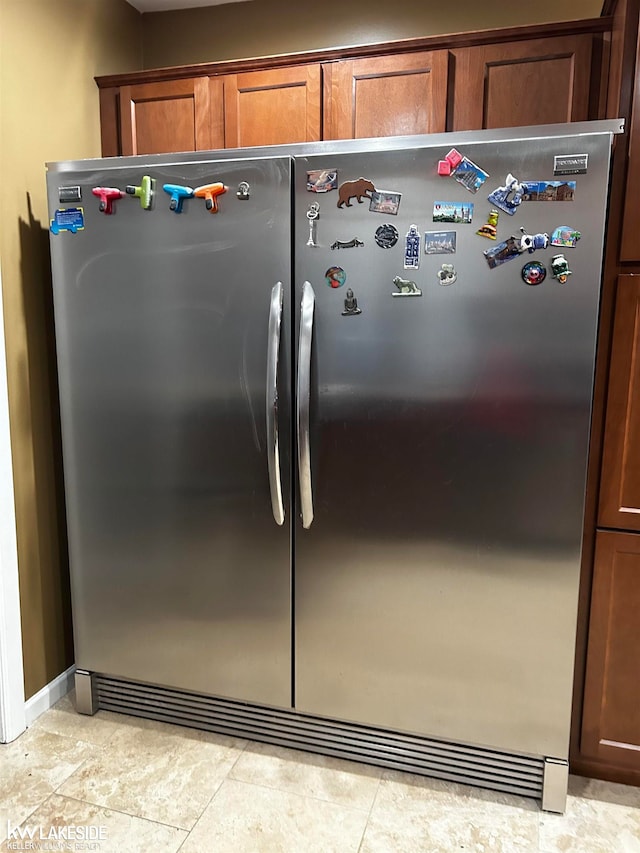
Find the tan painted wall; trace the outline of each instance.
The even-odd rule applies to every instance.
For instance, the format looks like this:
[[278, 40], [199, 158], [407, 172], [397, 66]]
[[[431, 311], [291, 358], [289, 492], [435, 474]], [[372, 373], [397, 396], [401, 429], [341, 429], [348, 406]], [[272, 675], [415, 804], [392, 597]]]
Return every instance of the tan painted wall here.
[[338, 0], [293, 3], [289, 0], [252, 0], [245, 2], [171, 12], [143, 14], [144, 67], [148, 68], [294, 52], [440, 34], [598, 17], [602, 7], [602, 0], [514, 0], [508, 3], [503, 0]]
[[48, 246], [48, 223], [44, 161], [100, 156], [98, 97], [93, 76], [141, 69], [141, 16], [123, 0], [0, 0], [0, 256], [4, 303], [16, 508], [26, 697], [31, 696], [73, 662], [61, 483]]

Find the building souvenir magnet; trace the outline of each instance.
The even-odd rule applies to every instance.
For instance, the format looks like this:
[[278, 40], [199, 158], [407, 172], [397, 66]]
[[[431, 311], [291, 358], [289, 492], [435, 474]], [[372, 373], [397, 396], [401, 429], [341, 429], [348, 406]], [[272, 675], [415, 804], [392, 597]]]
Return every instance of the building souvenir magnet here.
[[320, 193], [328, 192], [337, 188], [338, 174], [336, 170], [331, 170], [323, 169], [321, 170], [315, 170], [307, 171], [307, 191], [311, 192]]
[[473, 217], [474, 203], [449, 202], [443, 201], [435, 201], [433, 207], [433, 222], [446, 222], [460, 224], [460, 223], [467, 224], [471, 223]]
[[342, 248], [364, 247], [364, 242], [355, 237], [348, 241], [343, 241], [337, 240], [330, 246], [331, 250], [334, 250]]
[[391, 191], [375, 190], [372, 194], [368, 211], [385, 214], [397, 215], [399, 209], [401, 198], [401, 193]]
[[576, 185], [576, 181], [526, 181], [521, 184], [524, 188], [523, 201], [535, 201], [568, 202], [574, 200]]
[[433, 231], [431, 232], [425, 232], [424, 239], [424, 247], [425, 254], [454, 254], [456, 251], [456, 231]]
[[415, 224], [412, 224], [406, 235], [405, 244], [404, 269], [418, 269], [420, 264], [420, 235]]

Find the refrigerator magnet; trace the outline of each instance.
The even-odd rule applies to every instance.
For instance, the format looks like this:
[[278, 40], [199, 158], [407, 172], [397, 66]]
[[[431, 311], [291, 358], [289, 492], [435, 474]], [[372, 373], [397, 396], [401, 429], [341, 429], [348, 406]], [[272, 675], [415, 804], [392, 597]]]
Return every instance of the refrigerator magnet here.
[[64, 209], [56, 209], [53, 219], [50, 220], [50, 230], [52, 234], [57, 235], [66, 231], [74, 234], [84, 229], [84, 211], [82, 207], [73, 207]]
[[213, 182], [208, 184], [197, 187], [193, 193], [196, 198], [205, 198], [205, 205], [207, 210], [212, 214], [218, 213], [218, 197], [227, 192], [228, 188], [221, 182]]
[[155, 187], [155, 180], [147, 175], [142, 178], [140, 185], [126, 185], [125, 190], [126, 194], [139, 199], [141, 208], [146, 211], [151, 210]]
[[554, 155], [554, 175], [579, 174], [586, 174], [588, 169], [588, 154], [563, 155]]
[[317, 221], [319, 217], [319, 203], [314, 202], [309, 205], [306, 215], [309, 225], [309, 236], [306, 245], [312, 247], [317, 247], [318, 245], [316, 241], [317, 231]]
[[308, 192], [323, 193], [328, 192], [337, 188], [337, 182], [338, 174], [336, 170], [324, 169], [307, 171], [307, 182], [306, 187]]
[[347, 181], [340, 185], [337, 206], [339, 209], [344, 205], [351, 207], [351, 199], [356, 198], [358, 203], [362, 203], [364, 198], [371, 200], [371, 194], [375, 192], [375, 186], [370, 180], [362, 177], [355, 180]]
[[516, 211], [523, 199], [525, 192], [525, 187], [510, 172], [507, 176], [505, 184], [497, 188], [489, 194], [488, 199], [493, 205], [510, 215], [514, 215]]
[[499, 218], [499, 211], [494, 209], [489, 212], [487, 222], [479, 228], [476, 232], [477, 235], [493, 240], [497, 240], [497, 226]]
[[397, 216], [401, 200], [401, 193], [391, 191], [375, 190], [372, 194], [370, 200], [369, 211], [378, 213], [396, 215]]
[[506, 262], [520, 256], [520, 240], [513, 235], [506, 240], [484, 251], [483, 253], [490, 268], [493, 269]]
[[477, 193], [490, 175], [466, 157], [462, 157], [459, 163], [451, 171], [450, 176], [472, 193]]
[[406, 235], [405, 242], [404, 269], [418, 269], [420, 264], [420, 235], [415, 224], [412, 224]]
[[546, 249], [549, 245], [549, 235], [546, 233], [527, 234], [523, 226], [521, 229], [522, 235], [520, 238], [520, 251], [523, 252], [527, 251], [530, 255], [537, 249]]
[[240, 200], [248, 200], [250, 197], [250, 187], [249, 183], [245, 181], [241, 181], [238, 185], [236, 193], [236, 197]]
[[422, 292], [418, 287], [415, 281], [408, 280], [404, 279], [399, 276], [395, 276], [393, 279], [393, 283], [398, 290], [390, 294], [394, 297], [417, 297], [422, 296]]
[[364, 247], [364, 242], [360, 240], [356, 237], [355, 237], [348, 241], [343, 241], [337, 240], [333, 242], [330, 248], [333, 250], [344, 248]]
[[456, 232], [452, 230], [450, 231], [441, 231], [425, 232], [424, 239], [424, 247], [425, 254], [454, 254], [456, 251]]
[[362, 313], [361, 309], [358, 307], [358, 303], [352, 289], [350, 287], [346, 293], [346, 297], [344, 300], [344, 308], [342, 312], [342, 316], [354, 316]]
[[572, 275], [572, 272], [569, 268], [568, 262], [562, 253], [553, 257], [551, 261], [551, 266], [552, 276], [561, 284], [566, 283], [568, 276]]
[[433, 221], [461, 224], [467, 224], [471, 223], [473, 217], [474, 207], [474, 203], [468, 203], [441, 201], [435, 201], [433, 207]]
[[169, 209], [176, 214], [182, 214], [184, 200], [194, 196], [194, 191], [191, 187], [168, 183], [163, 185], [163, 189], [170, 197]]
[[333, 289], [341, 288], [345, 284], [347, 276], [343, 268], [336, 266], [331, 266], [325, 273], [325, 278], [327, 285]]
[[99, 211], [107, 215], [112, 215], [115, 211], [114, 205], [115, 201], [125, 196], [124, 192], [117, 188], [109, 187], [94, 187], [92, 190], [93, 195], [99, 198]]
[[553, 231], [551, 239], [551, 244], [555, 246], [568, 247], [575, 248], [577, 243], [581, 238], [581, 232], [578, 231], [569, 226], [559, 226]]
[[457, 273], [453, 264], [443, 263], [440, 270], [437, 273], [439, 284], [443, 286], [449, 286], [457, 281]]
[[523, 201], [569, 202], [574, 200], [576, 187], [576, 181], [526, 181], [521, 184], [524, 188]]
[[387, 249], [392, 247], [397, 243], [399, 235], [395, 226], [389, 223], [385, 223], [377, 228], [374, 236], [376, 244], [383, 249]]
[[546, 277], [547, 271], [545, 266], [540, 261], [531, 261], [523, 265], [521, 272], [521, 275], [524, 282], [529, 285], [538, 285], [542, 283]]

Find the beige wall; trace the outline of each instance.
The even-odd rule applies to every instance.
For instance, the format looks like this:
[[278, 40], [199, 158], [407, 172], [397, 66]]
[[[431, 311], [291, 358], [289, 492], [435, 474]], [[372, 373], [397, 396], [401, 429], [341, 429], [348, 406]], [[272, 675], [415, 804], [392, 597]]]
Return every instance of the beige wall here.
[[100, 156], [98, 98], [93, 76], [141, 69], [141, 16], [123, 0], [0, 0], [0, 251], [5, 319], [12, 447], [13, 452], [26, 696], [30, 696], [73, 663], [60, 473], [48, 245], [48, 216], [45, 189], [45, 161]]
[[502, 0], [338, 0], [293, 3], [289, 0], [252, 0], [245, 2], [173, 12], [143, 14], [144, 67], [148, 68], [303, 51], [449, 33], [595, 17], [600, 15], [603, 0], [514, 0], [508, 3]]

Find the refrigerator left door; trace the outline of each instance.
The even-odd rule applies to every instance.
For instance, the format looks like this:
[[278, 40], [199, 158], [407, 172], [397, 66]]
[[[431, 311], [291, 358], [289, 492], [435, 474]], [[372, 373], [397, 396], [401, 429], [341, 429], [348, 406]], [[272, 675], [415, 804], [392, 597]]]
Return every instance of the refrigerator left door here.
[[[249, 160], [201, 161], [181, 164], [109, 166], [91, 172], [49, 171], [48, 182], [50, 217], [69, 204], [59, 204], [59, 187], [80, 186], [85, 229], [51, 235], [51, 247], [77, 667], [124, 678], [283, 707], [291, 706], [290, 435], [289, 365], [290, 263], [290, 160], [284, 157]], [[112, 215], [103, 214], [91, 188], [141, 186], [145, 174], [156, 180], [153, 207], [147, 211], [135, 195], [116, 200]], [[208, 211], [205, 198], [185, 198], [181, 214], [173, 211], [163, 185], [195, 187], [220, 182], [229, 188], [216, 198], [218, 213]], [[270, 485], [267, 435], [278, 443], [284, 523], [278, 523]], [[273, 338], [280, 302], [271, 295], [276, 283], [282, 282], [282, 333], [275, 363]], [[266, 428], [277, 396], [267, 387], [269, 351], [272, 382], [276, 363], [278, 428]], [[248, 198], [236, 193], [242, 181], [249, 185]]]

